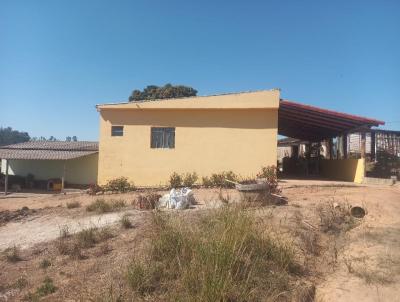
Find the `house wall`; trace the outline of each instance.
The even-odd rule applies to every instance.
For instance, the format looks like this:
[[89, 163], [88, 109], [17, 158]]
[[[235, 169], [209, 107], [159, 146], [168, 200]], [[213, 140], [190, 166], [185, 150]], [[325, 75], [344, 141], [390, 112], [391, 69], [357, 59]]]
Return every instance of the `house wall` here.
[[[260, 170], [261, 166], [276, 165], [277, 155], [277, 139], [278, 107], [275, 103], [273, 108], [243, 109], [242, 108], [228, 109], [162, 109], [140, 110], [100, 109], [100, 118], [99, 166], [98, 183], [103, 184], [111, 179], [122, 176], [127, 177], [137, 185], [142, 186], [153, 186], [166, 184], [172, 172], [184, 173], [189, 172], [196, 172], [200, 176], [208, 176], [213, 173], [230, 170], [243, 176], [253, 176]], [[150, 149], [151, 126], [170, 127], [175, 127], [175, 149]], [[124, 125], [124, 137], [111, 137], [111, 125]]]
[[[9, 175], [16, 175], [25, 176], [30, 173], [34, 175], [35, 179], [40, 180], [46, 180], [52, 178], [61, 178], [63, 174], [64, 161], [58, 160], [9, 160]], [[85, 184], [96, 183], [97, 179], [98, 165], [98, 153], [66, 161], [66, 168], [65, 181], [71, 184]], [[5, 166], [6, 168], [5, 160], [2, 160], [1, 168], [1, 172], [5, 174]]]
[[328, 178], [337, 180], [348, 181], [358, 183], [362, 183], [364, 178], [364, 159], [333, 159], [329, 160], [320, 160], [320, 171], [321, 175]]

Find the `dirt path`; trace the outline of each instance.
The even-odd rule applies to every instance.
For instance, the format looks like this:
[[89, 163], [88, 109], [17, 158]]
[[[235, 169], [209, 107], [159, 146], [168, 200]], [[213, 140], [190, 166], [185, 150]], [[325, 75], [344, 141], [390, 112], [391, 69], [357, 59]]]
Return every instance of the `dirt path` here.
[[124, 214], [130, 214], [133, 224], [141, 218], [140, 211], [132, 210], [110, 213], [100, 215], [96, 215], [73, 218], [74, 217], [63, 217], [56, 215], [47, 214], [43, 216], [32, 216], [22, 221], [15, 222], [11, 222], [0, 228], [0, 251], [15, 245], [23, 249], [29, 248], [38, 243], [48, 241], [55, 239], [59, 236], [61, 227], [67, 226], [70, 233], [75, 233], [83, 229], [94, 226], [95, 227], [101, 227], [111, 225], [117, 223]]

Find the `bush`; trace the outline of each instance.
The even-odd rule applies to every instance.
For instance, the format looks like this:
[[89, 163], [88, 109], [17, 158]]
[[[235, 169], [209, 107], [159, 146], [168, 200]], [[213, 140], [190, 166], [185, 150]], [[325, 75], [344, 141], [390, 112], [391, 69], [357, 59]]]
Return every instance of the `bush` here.
[[67, 202], [67, 204], [66, 205], [68, 209], [71, 209], [80, 207], [81, 205], [79, 201], [73, 201], [71, 202]]
[[192, 172], [194, 173], [188, 173], [184, 174], [183, 179], [183, 186], [187, 187], [191, 187], [197, 182], [198, 178], [198, 176], [196, 172]]
[[214, 187], [231, 188], [235, 187], [235, 184], [227, 181], [225, 180], [231, 180], [229, 181], [237, 182], [239, 178], [234, 172], [230, 171], [224, 171], [224, 172], [212, 174], [210, 177], [202, 177], [202, 182], [203, 186], [208, 187]]
[[109, 181], [108, 182], [105, 186], [104, 190], [118, 193], [123, 193], [135, 190], [135, 188], [134, 184], [131, 184], [126, 177], [120, 177]]
[[207, 188], [213, 187], [213, 184], [210, 178], [211, 177], [204, 176], [206, 177], [202, 177], [202, 185]]
[[262, 167], [260, 172], [257, 174], [257, 178], [260, 178], [265, 179], [269, 187], [271, 193], [279, 193], [282, 191], [278, 189], [277, 169], [275, 166], [269, 166], [265, 167]]
[[266, 232], [265, 226], [260, 226], [244, 211], [237, 208], [225, 207], [204, 215], [196, 222], [186, 221], [181, 217], [174, 217], [161, 213], [154, 213], [153, 220], [153, 231], [150, 241], [149, 250], [143, 252], [148, 256], [141, 260], [137, 258], [128, 266], [126, 276], [129, 285], [136, 294], [154, 300], [164, 296], [171, 301], [179, 300], [188, 301], [259, 301], [261, 297], [276, 297], [282, 295], [281, 299], [290, 293], [291, 277], [295, 262], [294, 250], [291, 244], [271, 232]]
[[177, 188], [182, 186], [182, 176], [175, 172], [173, 172], [170, 176], [169, 182], [170, 188]]

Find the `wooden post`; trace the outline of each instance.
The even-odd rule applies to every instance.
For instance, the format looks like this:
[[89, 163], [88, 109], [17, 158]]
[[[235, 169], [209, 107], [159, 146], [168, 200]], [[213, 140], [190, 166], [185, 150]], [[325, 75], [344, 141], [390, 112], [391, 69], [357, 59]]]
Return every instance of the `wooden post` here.
[[6, 196], [8, 193], [8, 177], [9, 173], [8, 172], [9, 165], [9, 161], [10, 160], [6, 159], [5, 178], [5, 190], [4, 192]]
[[343, 135], [343, 144], [342, 142], [343, 148], [343, 158], [346, 159], [347, 157], [347, 147], [348, 149], [347, 142], [347, 138], [348, 134], [346, 133], [344, 134]]

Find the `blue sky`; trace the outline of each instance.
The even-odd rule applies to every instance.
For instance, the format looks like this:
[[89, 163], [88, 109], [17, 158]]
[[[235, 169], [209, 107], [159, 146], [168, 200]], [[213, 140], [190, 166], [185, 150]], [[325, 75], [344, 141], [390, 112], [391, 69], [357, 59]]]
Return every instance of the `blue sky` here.
[[33, 136], [54, 136], [60, 139], [77, 134], [79, 139], [94, 140], [98, 138], [98, 115], [94, 106], [98, 103], [126, 100], [133, 89], [140, 89], [149, 84], [161, 85], [168, 83], [189, 85], [197, 89], [200, 95], [260, 89], [281, 88], [282, 97], [318, 106], [380, 119], [388, 122], [385, 128], [400, 130], [400, 0], [367, 1], [282, 0], [276, 1], [158, 1], [44, 0], [38, 1], [0, 0], [0, 125], [27, 131]]

